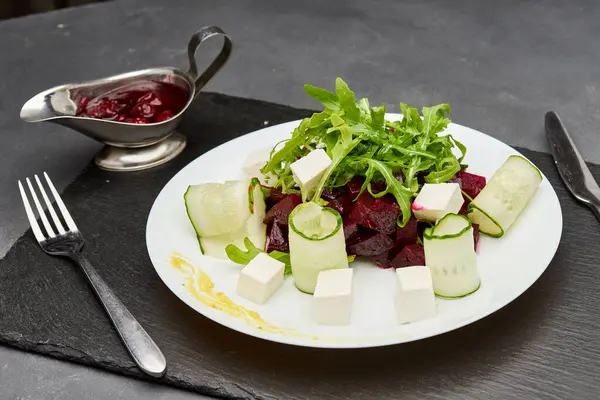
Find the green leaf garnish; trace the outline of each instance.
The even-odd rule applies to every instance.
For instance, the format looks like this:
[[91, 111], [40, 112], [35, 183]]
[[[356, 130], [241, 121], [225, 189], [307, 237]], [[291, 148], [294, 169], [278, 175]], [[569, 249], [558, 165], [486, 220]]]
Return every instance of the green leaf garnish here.
[[269, 256], [279, 261], [284, 263], [285, 265], [284, 275], [285, 275], [291, 274], [291, 266], [290, 255], [287, 253], [275, 250], [267, 254], [269, 255]]
[[[254, 258], [263, 251], [256, 247], [249, 238], [245, 237], [244, 240], [245, 251], [232, 244], [226, 245], [225, 251], [230, 260], [237, 264], [246, 265]], [[277, 251], [273, 251], [267, 255], [285, 264], [284, 276], [285, 275], [291, 274], [291, 266], [290, 257], [288, 253]]]
[[308, 84], [304, 86], [305, 92], [311, 97], [323, 104], [327, 108], [331, 110], [336, 111], [340, 108], [338, 96], [335, 94], [323, 89]]
[[246, 237], [244, 240], [244, 244], [246, 248], [246, 252], [242, 250], [233, 244], [226, 245], [225, 251], [230, 260], [238, 264], [246, 265], [255, 257], [262, 251], [256, 247], [249, 238]]

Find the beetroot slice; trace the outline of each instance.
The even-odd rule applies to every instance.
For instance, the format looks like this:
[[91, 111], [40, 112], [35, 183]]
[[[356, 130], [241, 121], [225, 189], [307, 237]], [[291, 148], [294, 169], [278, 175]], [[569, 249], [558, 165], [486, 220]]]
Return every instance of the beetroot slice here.
[[374, 200], [366, 216], [361, 224], [366, 227], [385, 234], [391, 234], [395, 233], [397, 224], [398, 217], [400, 216], [400, 210], [393, 196], [385, 196], [383, 197], [374, 199]]
[[387, 235], [380, 233], [373, 233], [369, 234], [361, 235], [351, 243], [347, 245], [349, 254], [352, 254], [362, 256], [371, 256], [382, 253], [393, 248], [394, 246], [394, 241]]
[[486, 178], [482, 176], [470, 173], [463, 170], [457, 173], [449, 182], [458, 183], [462, 191], [472, 198], [476, 197], [486, 185]]
[[398, 268], [410, 266], [425, 266], [425, 258], [423, 246], [419, 244], [413, 244], [404, 247], [395, 257], [391, 260], [390, 265], [395, 268]]
[[328, 202], [327, 207], [333, 208], [337, 211], [343, 216], [347, 214], [351, 211], [353, 207], [353, 203], [351, 197], [346, 193], [342, 193], [339, 197], [333, 199]]
[[340, 188], [324, 188], [321, 195], [321, 198], [327, 201], [330, 201], [335, 199], [343, 195], [344, 191]]
[[459, 211], [458, 214], [462, 215], [467, 216], [468, 212], [468, 207], [470, 203], [470, 200], [463, 195], [464, 202]]
[[268, 228], [268, 232], [265, 249], [266, 252], [269, 253], [276, 250], [279, 251], [289, 253], [289, 244], [287, 232], [287, 227], [274, 223]]
[[359, 232], [358, 225], [350, 221], [346, 220], [344, 221], [343, 222], [343, 227], [345, 239], [346, 243], [349, 243], [353, 241], [358, 238], [359, 234]]
[[300, 195], [294, 194], [290, 194], [278, 202], [267, 212], [263, 221], [268, 226], [274, 223], [287, 227], [288, 223], [288, 219], [290, 214], [295, 207], [302, 203], [302, 199]]
[[362, 186], [364, 182], [364, 178], [360, 177], [355, 177], [347, 183], [347, 185], [348, 191], [353, 201], [356, 197], [357, 197], [360, 192]]
[[[348, 191], [352, 199], [355, 199], [359, 194], [363, 184], [365, 180], [363, 177], [356, 177], [349, 181], [347, 185]], [[388, 184], [384, 181], [378, 181], [372, 180], [370, 184], [372, 192], [376, 194], [385, 190]], [[367, 191], [367, 189], [364, 190]]]
[[371, 259], [375, 265], [382, 269], [387, 269], [392, 267], [390, 263], [389, 254], [392, 250], [388, 251], [386, 251], [382, 253], [371, 256]]
[[269, 195], [265, 198], [265, 200], [267, 204], [267, 211], [277, 203], [287, 197], [287, 195], [282, 192], [280, 188], [271, 187], [265, 186], [263, 184], [263, 188], [267, 189], [269, 191]]
[[375, 199], [366, 191], [361, 194], [356, 202], [355, 202], [353, 207], [348, 216], [349, 220], [353, 222], [364, 226], [365, 220], [371, 211], [370, 209]]
[[385, 181], [370, 181], [371, 190], [375, 195], [386, 190], [387, 185]]
[[418, 222], [413, 216], [407, 223], [403, 228], [396, 226], [396, 230], [395, 241], [396, 246], [400, 246], [403, 247], [408, 245], [417, 243], [417, 239], [419, 235]]

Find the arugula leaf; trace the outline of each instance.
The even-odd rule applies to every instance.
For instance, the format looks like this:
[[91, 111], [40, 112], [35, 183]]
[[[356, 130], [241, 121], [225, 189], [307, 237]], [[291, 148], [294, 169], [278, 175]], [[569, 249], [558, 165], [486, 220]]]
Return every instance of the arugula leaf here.
[[363, 114], [370, 114], [371, 106], [370, 108], [369, 100], [366, 98], [361, 98], [357, 103], [357, 105], [362, 115]]
[[[366, 179], [362, 187], [359, 196], [366, 188], [373, 197], [379, 198], [389, 193], [395, 197], [401, 211], [401, 220], [398, 221], [398, 226], [404, 227], [411, 217], [411, 200], [413, 195], [412, 191], [404, 187], [401, 182], [395, 178], [390, 168], [386, 166], [383, 162], [372, 159], [363, 159], [369, 165], [366, 176]], [[370, 184], [376, 171], [384, 178], [386, 185], [386, 189], [383, 191], [376, 194], [371, 190], [371, 186]]]
[[452, 157], [446, 157], [439, 162], [440, 166], [437, 171], [433, 171], [425, 176], [425, 181], [428, 183], [440, 183], [445, 182], [453, 177], [458, 172], [462, 169], [456, 158]]
[[429, 136], [432, 134], [438, 133], [444, 130], [451, 121], [445, 115], [450, 113], [450, 106], [447, 104], [441, 104], [431, 107], [423, 107], [422, 112], [424, 119], [423, 125], [425, 134]]
[[304, 87], [305, 92], [311, 97], [318, 101], [322, 104], [327, 108], [334, 111], [338, 111], [340, 108], [339, 100], [337, 95], [324, 89], [316, 87], [307, 83]]
[[[244, 251], [232, 244], [226, 246], [226, 252], [229, 258], [234, 262], [238, 264], [246, 265], [262, 251], [259, 249], [246, 237], [244, 240], [244, 244], [247, 250], [248, 251]], [[290, 255], [287, 253], [275, 250], [267, 254], [271, 257], [285, 264], [284, 275], [285, 276], [292, 274]], [[347, 258], [349, 263], [354, 262], [356, 256], [350, 254]]]
[[[422, 107], [423, 120], [422, 124], [418, 124], [422, 127], [416, 145], [416, 150], [420, 151], [424, 151], [434, 135], [446, 128], [450, 121], [447, 117], [446, 119], [444, 112], [449, 113], [451, 108], [446, 103], [431, 107]], [[405, 175], [407, 180], [407, 187], [413, 187], [413, 183], [421, 157], [419, 156], [412, 157], [408, 171]], [[414, 119], [413, 112], [411, 110], [411, 119]]]
[[287, 253], [275, 250], [267, 254], [271, 257], [279, 261], [284, 263], [285, 265], [284, 275], [288, 275], [291, 274], [291, 266], [290, 255]]
[[448, 137], [459, 150], [461, 152], [461, 156], [458, 158], [458, 162], [461, 163], [463, 161], [467, 151], [466, 146], [457, 140], [451, 135], [446, 136]]
[[279, 178], [274, 185], [286, 193], [297, 192], [290, 165], [316, 148], [323, 148], [333, 161], [319, 182], [312, 201], [319, 202], [323, 189], [342, 186], [355, 177], [364, 177], [366, 182], [362, 190], [370, 190], [371, 182], [385, 183], [386, 190], [376, 195], [381, 196], [389, 193], [395, 197], [402, 212], [402, 218], [397, 222], [402, 227], [411, 216], [410, 205], [419, 188], [421, 182], [440, 183], [449, 180], [464, 166], [463, 162], [466, 152], [465, 146], [450, 135], [440, 135], [450, 123], [448, 116], [451, 110], [449, 104], [440, 104], [419, 109], [400, 102], [401, 120], [392, 122], [384, 120], [386, 109], [383, 105], [371, 106], [368, 99], [362, 98], [357, 101], [354, 93], [341, 78], [336, 78], [334, 93], [308, 84], [304, 88], [306, 93], [324, 105], [324, 110], [304, 119], [292, 133], [291, 137], [274, 148], [270, 159], [260, 171], [264, 174], [270, 174]]
[[242, 250], [233, 244], [226, 245], [225, 251], [230, 260], [238, 264], [246, 265], [255, 257], [262, 251], [256, 247], [249, 238], [245, 237], [244, 240], [244, 244], [246, 248], [246, 252]]
[[371, 117], [371, 126], [372, 128], [377, 130], [382, 128], [384, 124], [384, 119], [386, 110], [385, 106], [378, 106], [371, 108], [369, 112]]
[[[233, 244], [227, 245], [225, 249], [226, 253], [230, 260], [238, 264], [246, 265], [259, 254], [263, 252], [263, 251], [256, 247], [247, 236], [244, 240], [244, 244], [246, 248], [245, 252]], [[291, 266], [290, 257], [288, 253], [277, 251], [273, 251], [267, 254], [273, 258], [285, 264], [284, 276], [291, 274]]]
[[352, 121], [358, 121], [360, 115], [360, 111], [355, 101], [355, 97], [354, 93], [350, 90], [347, 84], [340, 78], [336, 78], [336, 93], [340, 103], [341, 107], [344, 112], [344, 116], [348, 119]]
[[327, 182], [332, 173], [342, 160], [360, 141], [358, 138], [346, 145], [340, 140], [334, 147], [332, 151], [332, 162], [323, 175], [317, 187], [313, 196], [313, 201], [318, 202], [318, 201]]
[[400, 108], [403, 118], [399, 125], [399, 129], [413, 136], [419, 136], [423, 130], [423, 121], [420, 116], [417, 109], [410, 107], [404, 103], [400, 103]]

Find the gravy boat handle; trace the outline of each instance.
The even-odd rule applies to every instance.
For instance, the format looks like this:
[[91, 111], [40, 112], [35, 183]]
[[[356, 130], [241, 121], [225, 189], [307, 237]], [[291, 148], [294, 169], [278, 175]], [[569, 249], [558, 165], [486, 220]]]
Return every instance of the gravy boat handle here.
[[[195, 89], [194, 98], [211, 78], [219, 71], [229, 58], [232, 48], [232, 42], [229, 36], [220, 28], [216, 26], [206, 26], [197, 31], [191, 38], [188, 44], [188, 55], [190, 67], [188, 73], [194, 82]], [[202, 43], [212, 37], [220, 35], [224, 36], [224, 42], [220, 52], [210, 65], [199, 76], [195, 55], [196, 51]]]

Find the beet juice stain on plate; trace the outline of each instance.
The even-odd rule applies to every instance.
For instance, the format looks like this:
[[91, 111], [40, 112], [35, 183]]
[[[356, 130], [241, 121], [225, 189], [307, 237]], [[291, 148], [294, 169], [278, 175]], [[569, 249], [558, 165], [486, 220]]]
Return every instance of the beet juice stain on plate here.
[[168, 120], [183, 110], [189, 98], [189, 93], [184, 88], [170, 83], [147, 80], [136, 82], [110, 91], [104, 94], [91, 98], [86, 96], [82, 98], [78, 105], [76, 116], [139, 124], [145, 124], [161, 122]]

